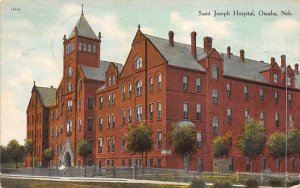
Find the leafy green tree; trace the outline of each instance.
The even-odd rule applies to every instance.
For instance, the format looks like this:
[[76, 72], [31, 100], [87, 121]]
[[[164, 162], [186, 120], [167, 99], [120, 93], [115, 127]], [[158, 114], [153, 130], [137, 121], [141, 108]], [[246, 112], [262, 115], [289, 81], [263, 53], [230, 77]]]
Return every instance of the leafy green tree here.
[[1, 159], [1, 163], [6, 163], [11, 162], [11, 159], [7, 151], [7, 148], [5, 146], [1, 145], [0, 144], [0, 149]]
[[17, 140], [13, 139], [11, 140], [10, 140], [7, 146], [7, 152], [10, 157], [15, 163], [15, 167], [18, 168], [18, 162], [21, 162], [23, 157], [24, 149], [24, 147], [19, 144]]
[[245, 156], [249, 158], [251, 163], [252, 158], [255, 162], [257, 160], [256, 159], [262, 152], [265, 145], [266, 139], [265, 134], [265, 130], [262, 122], [254, 120], [255, 119], [250, 119], [246, 121], [243, 132], [239, 135], [237, 143], [238, 147], [243, 154]]
[[53, 158], [53, 149], [52, 148], [48, 148], [43, 151], [43, 155], [44, 159], [48, 162], [48, 166], [50, 166], [50, 162]]
[[232, 145], [231, 142], [231, 135], [228, 133], [223, 136], [218, 136], [214, 138], [213, 142], [213, 146], [212, 150], [214, 155], [214, 157], [219, 158], [219, 173], [220, 171], [221, 161], [223, 157], [228, 156], [229, 153]]
[[142, 157], [142, 167], [143, 165], [143, 157], [145, 152], [147, 156], [147, 152], [151, 151], [153, 146], [152, 135], [152, 131], [150, 127], [144, 122], [141, 122], [137, 127], [132, 125], [128, 125], [127, 129], [128, 133], [127, 132], [126, 140], [127, 142], [126, 147], [129, 153], [140, 153]]
[[300, 129], [294, 128], [293, 128], [289, 130], [288, 135], [288, 150], [291, 155], [300, 155]]
[[92, 146], [91, 141], [90, 143], [87, 139], [81, 138], [83, 139], [80, 139], [77, 146], [78, 154], [82, 157], [84, 158], [85, 168], [85, 177], [86, 175], [86, 159], [92, 152]]
[[267, 144], [266, 144], [270, 154], [276, 159], [279, 159], [285, 157], [286, 153], [286, 137], [285, 133], [281, 132], [275, 132], [268, 137]]
[[196, 133], [194, 128], [190, 126], [180, 125], [178, 126], [173, 126], [173, 127], [170, 133], [170, 142], [175, 154], [181, 156], [184, 160], [184, 168], [186, 172], [189, 171], [189, 160], [191, 156], [195, 153], [196, 147]]
[[26, 140], [25, 138], [24, 150], [25, 148], [25, 153], [27, 153], [31, 155], [32, 161], [32, 166], [33, 164], [33, 144], [31, 139], [27, 138]]

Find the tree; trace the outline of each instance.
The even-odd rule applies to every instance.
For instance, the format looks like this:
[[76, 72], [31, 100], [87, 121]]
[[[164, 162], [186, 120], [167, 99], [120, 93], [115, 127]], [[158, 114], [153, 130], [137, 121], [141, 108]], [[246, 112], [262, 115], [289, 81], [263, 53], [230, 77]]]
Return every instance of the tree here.
[[192, 154], [195, 152], [196, 148], [196, 133], [193, 127], [189, 126], [181, 125], [177, 126], [173, 126], [173, 127], [170, 133], [170, 142], [175, 154], [178, 155], [182, 157], [184, 161], [184, 168], [186, 172], [189, 171], [189, 160]]
[[285, 133], [280, 132], [276, 132], [272, 134], [268, 137], [267, 144], [266, 144], [270, 154], [276, 159], [279, 159], [285, 157], [286, 153], [286, 137]]
[[33, 152], [33, 144], [31, 139], [27, 138], [26, 140], [25, 138], [24, 150], [25, 148], [25, 153], [29, 153], [31, 155], [32, 159], [32, 166], [33, 164], [33, 154], [32, 156]]
[[1, 145], [0, 144], [0, 149], [1, 159], [1, 163], [6, 163], [11, 162], [11, 159], [7, 151], [7, 148], [5, 146]]
[[223, 136], [217, 136], [213, 141], [213, 146], [212, 150], [213, 150], [214, 157], [219, 158], [219, 171], [220, 173], [220, 169], [222, 157], [228, 156], [230, 150], [232, 145], [231, 144], [231, 135], [228, 133]]
[[288, 150], [291, 156], [292, 155], [300, 155], [300, 129], [294, 128], [293, 128], [289, 130], [288, 135]]
[[53, 149], [52, 148], [48, 148], [43, 151], [43, 155], [44, 159], [48, 162], [48, 166], [50, 166], [50, 162], [53, 158]]
[[250, 119], [246, 121], [243, 132], [239, 135], [237, 143], [239, 149], [240, 149], [244, 156], [248, 157], [250, 160], [253, 159], [256, 161], [256, 158], [262, 153], [265, 143], [265, 130], [262, 122], [258, 121], [255, 121], [254, 119]]
[[152, 138], [152, 131], [150, 127], [144, 122], [141, 122], [137, 127], [132, 125], [129, 125], [127, 128], [128, 133], [127, 134], [126, 139], [127, 143], [126, 147], [129, 153], [140, 153], [142, 158], [142, 167], [143, 165], [143, 154], [148, 152], [152, 150], [153, 143]]
[[13, 139], [14, 140], [10, 140], [7, 146], [7, 152], [8, 154], [15, 163], [15, 167], [18, 168], [18, 162], [22, 159], [24, 151], [24, 147], [19, 144], [17, 140]]
[[92, 146], [91, 142], [90, 142], [87, 140], [83, 138], [79, 140], [77, 148], [78, 152], [79, 155], [84, 158], [85, 168], [85, 178], [86, 176], [86, 159], [92, 152]]

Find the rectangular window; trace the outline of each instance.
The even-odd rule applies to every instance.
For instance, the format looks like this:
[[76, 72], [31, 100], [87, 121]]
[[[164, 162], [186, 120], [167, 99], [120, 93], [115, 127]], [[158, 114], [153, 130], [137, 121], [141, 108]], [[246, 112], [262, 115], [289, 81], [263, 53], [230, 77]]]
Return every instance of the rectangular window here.
[[263, 122], [264, 122], [264, 112], [260, 112], [260, 121]]
[[126, 145], [125, 141], [126, 141], [124, 136], [122, 136], [121, 141], [121, 147], [122, 151], [124, 151], [126, 147]]
[[125, 165], [125, 160], [123, 159], [121, 159], [121, 166], [124, 167]]
[[214, 89], [212, 91], [212, 96], [213, 104], [218, 104], [218, 91]]
[[183, 111], [184, 119], [188, 119], [188, 105], [189, 104], [185, 103], [183, 105]]
[[141, 121], [142, 119], [142, 107], [143, 106], [139, 105], [137, 106], [136, 107], [135, 111], [136, 117], [136, 121]]
[[66, 128], [67, 132], [72, 132], [72, 121], [68, 120], [66, 122], [66, 126], [67, 130]]
[[81, 120], [82, 119], [78, 118], [78, 130], [81, 130], [82, 125]]
[[103, 144], [102, 139], [103, 138], [99, 138], [98, 141], [98, 153], [102, 153]]
[[108, 158], [106, 161], [106, 166], [110, 166], [110, 160]]
[[264, 158], [262, 160], [262, 169], [264, 172], [267, 168], [267, 160], [268, 159]]
[[196, 109], [197, 107], [196, 111], [197, 109], [196, 114], [196, 118], [197, 120], [201, 120], [202, 116], [202, 109], [201, 104], [197, 104]]
[[107, 126], [108, 130], [110, 127], [110, 123], [111, 121], [110, 116], [107, 116]]
[[88, 98], [88, 109], [93, 109], [93, 102], [94, 102], [93, 98]]
[[88, 120], [88, 130], [91, 131], [92, 131], [93, 125], [93, 118], [89, 117]]
[[112, 114], [111, 116], [112, 124], [112, 128], [116, 127], [115, 126], [115, 115]]
[[260, 97], [260, 102], [263, 102], [264, 100], [264, 90], [262, 89], [260, 89], [260, 95], [259, 93]]
[[113, 93], [111, 94], [112, 98], [111, 103], [113, 106], [115, 103], [115, 93]]
[[232, 121], [232, 109], [231, 108], [227, 108], [227, 119], [228, 123], [231, 123]]
[[125, 110], [123, 108], [122, 113], [122, 124], [125, 124], [125, 117], [126, 119], [125, 114]]
[[247, 172], [250, 171], [250, 160], [247, 156], [246, 161], [246, 170]]
[[130, 107], [128, 110], [128, 122], [131, 123], [132, 121], [132, 109]]
[[244, 116], [246, 122], [249, 118], [249, 112], [246, 108], [246, 110], [244, 110]]
[[162, 111], [162, 109], [161, 102], [158, 102], [157, 105], [157, 118], [160, 119], [161, 119]]
[[103, 106], [103, 97], [101, 96], [100, 95], [98, 99], [99, 101], [99, 108], [102, 108]]
[[197, 132], [197, 147], [198, 149], [202, 148], [202, 133], [201, 132]]
[[290, 114], [289, 117], [289, 123], [290, 127], [292, 127], [294, 122], [294, 119], [292, 114]]
[[183, 90], [186, 91], [188, 90], [188, 76], [183, 76]]
[[161, 158], [158, 158], [157, 161], [157, 167], [161, 167]]
[[78, 90], [81, 90], [82, 88], [82, 80], [78, 80]]
[[273, 74], [273, 79], [274, 83], [278, 83], [278, 74], [276, 73]]
[[122, 100], [126, 99], [125, 98], [125, 86], [122, 86]]
[[201, 78], [196, 78], [196, 92], [199, 93], [201, 92]]
[[293, 172], [296, 168], [296, 160], [297, 159], [293, 158], [291, 160], [291, 169]]
[[279, 95], [278, 91], [275, 91], [274, 96], [275, 102], [278, 103], [279, 99]]
[[248, 86], [244, 86], [244, 99], [247, 100], [248, 100]]
[[128, 159], [128, 167], [131, 167], [132, 165], [132, 159]]
[[158, 74], [157, 77], [158, 90], [161, 90], [161, 74]]
[[277, 159], [276, 161], [276, 165], [277, 169], [280, 169], [281, 165], [280, 161], [281, 163], [280, 159]]
[[231, 85], [232, 84], [228, 83], [226, 85], [226, 93], [227, 97], [231, 97]]
[[[67, 111], [71, 111], [72, 109], [72, 100], [67, 100]], [[53, 112], [52, 110], [52, 114], [53, 116]], [[53, 119], [53, 118], [52, 117], [52, 119]]]
[[58, 136], [58, 127], [56, 125], [56, 127], [55, 134], [57, 138]]
[[198, 172], [202, 172], [203, 170], [203, 159], [202, 158], [198, 158], [197, 163]]
[[279, 113], [275, 113], [275, 123], [276, 127], [279, 127]]
[[233, 160], [234, 159], [230, 158], [228, 160], [228, 170], [232, 172], [233, 170]]
[[80, 98], [78, 98], [78, 108], [80, 111], [82, 103], [82, 99]]
[[111, 100], [111, 95], [109, 93], [107, 96], [107, 105], [110, 106]]
[[162, 133], [163, 132], [159, 131], [157, 133], [157, 148], [160, 149], [162, 148]]
[[292, 94], [289, 93], [288, 96], [288, 105], [291, 106], [292, 104]]
[[153, 103], [149, 104], [149, 119], [152, 120], [153, 118], [153, 104], [151, 104]]
[[98, 122], [98, 130], [102, 130], [103, 126], [103, 117], [99, 117]]
[[149, 79], [149, 91], [152, 92], [153, 90], [153, 78], [151, 76]]
[[291, 76], [288, 76], [287, 79], [287, 85], [290, 86], [291, 86], [291, 79], [292, 81]]

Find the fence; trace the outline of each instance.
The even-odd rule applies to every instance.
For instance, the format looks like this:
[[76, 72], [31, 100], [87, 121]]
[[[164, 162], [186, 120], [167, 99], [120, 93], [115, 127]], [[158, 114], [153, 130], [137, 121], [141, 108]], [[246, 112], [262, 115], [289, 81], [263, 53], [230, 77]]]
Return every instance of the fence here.
[[[207, 182], [228, 181], [234, 183], [245, 183], [248, 178], [254, 179], [262, 184], [267, 184], [270, 179], [275, 178], [280, 179], [283, 183], [285, 175], [281, 173], [249, 173], [245, 172], [229, 173], [222, 173], [222, 174], [210, 172], [198, 172], [194, 171], [186, 172], [182, 170], [175, 169], [155, 168], [128, 167], [114, 167], [98, 168], [87, 166], [85, 169], [84, 167], [78, 168], [66, 168], [64, 172], [61, 171], [57, 168], [17, 168], [19, 169], [11, 168], [2, 168], [1, 173], [5, 174], [9, 174], [39, 176], [50, 176], [57, 177], [61, 176], [68, 177], [92, 177], [115, 178], [142, 179], [153, 180], [165, 181], [188, 182], [195, 178], [199, 178], [203, 179]], [[300, 181], [300, 174], [288, 174], [288, 181]]]

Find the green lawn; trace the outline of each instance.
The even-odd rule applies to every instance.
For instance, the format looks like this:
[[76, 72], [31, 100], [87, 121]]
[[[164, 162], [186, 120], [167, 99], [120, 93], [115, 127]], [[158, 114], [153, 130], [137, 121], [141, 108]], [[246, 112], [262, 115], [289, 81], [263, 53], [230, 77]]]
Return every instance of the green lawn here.
[[129, 183], [107, 182], [64, 182], [60, 181], [38, 180], [16, 179], [8, 178], [1, 178], [1, 184], [3, 188], [41, 188], [39, 187], [48, 188], [100, 188], [151, 188], [186, 188], [186, 186], [172, 185], [165, 185], [151, 184], [133, 183]]
[[[15, 168], [15, 163], [1, 163], [1, 168]], [[18, 163], [18, 168], [22, 168], [23, 167], [23, 163]]]

